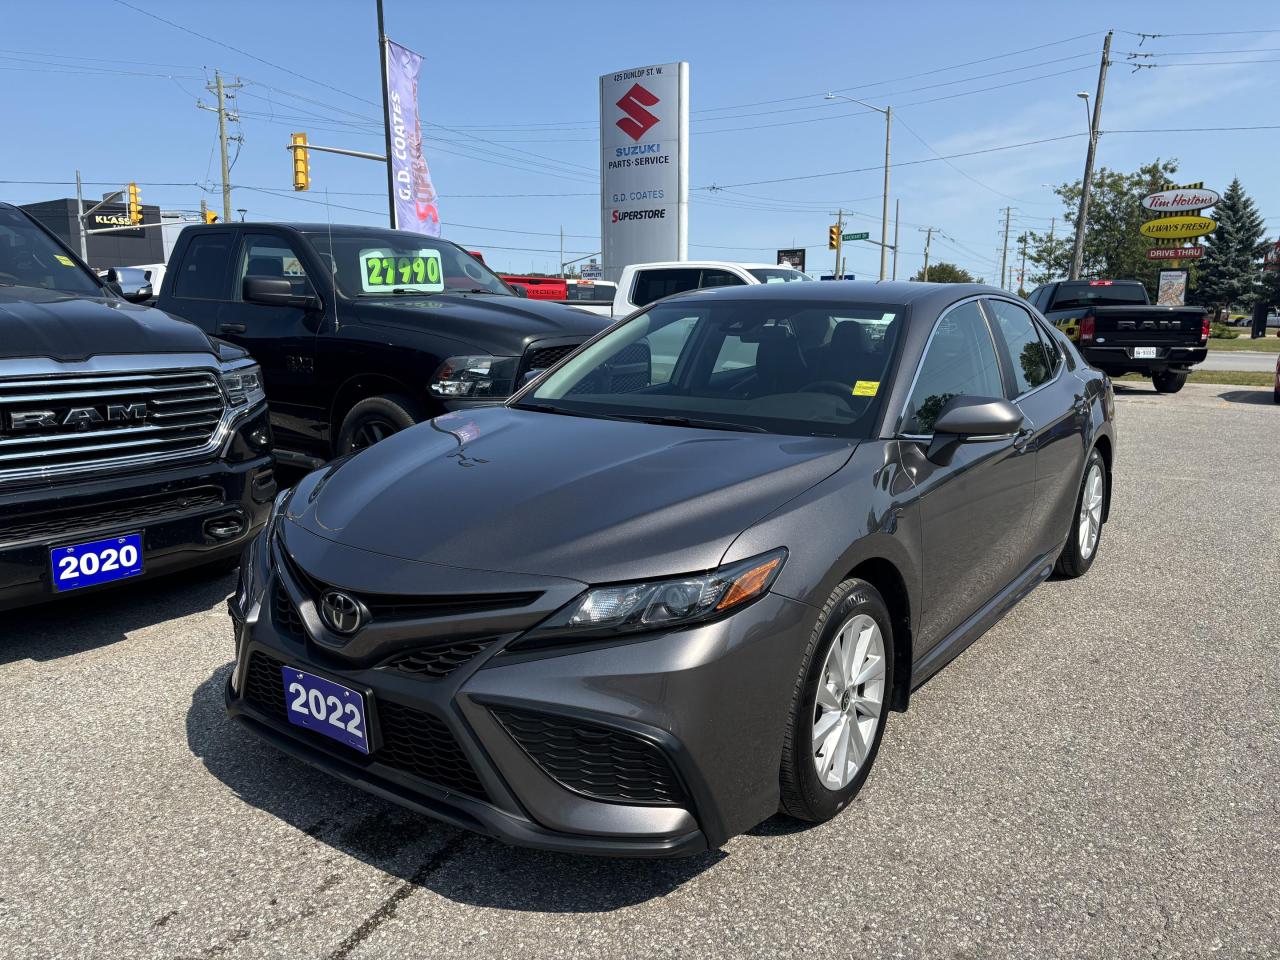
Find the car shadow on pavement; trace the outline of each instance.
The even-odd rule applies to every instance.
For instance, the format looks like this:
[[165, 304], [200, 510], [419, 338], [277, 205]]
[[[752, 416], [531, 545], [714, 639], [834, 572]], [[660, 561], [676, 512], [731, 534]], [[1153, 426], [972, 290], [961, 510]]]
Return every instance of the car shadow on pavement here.
[[133, 631], [210, 609], [226, 598], [235, 588], [235, 574], [208, 568], [197, 568], [152, 579], [118, 585], [109, 590], [68, 597], [5, 613], [6, 623], [0, 638], [0, 665], [22, 660], [49, 661], [117, 643]]
[[1252, 404], [1269, 406], [1274, 405], [1274, 391], [1268, 388], [1231, 390], [1217, 394], [1220, 399], [1233, 403]]
[[388, 874], [459, 903], [505, 910], [566, 913], [612, 911], [664, 896], [718, 863], [726, 855], [718, 850], [676, 860], [639, 860], [566, 855], [518, 848], [446, 825], [365, 793], [270, 747], [230, 720], [225, 713], [223, 691], [233, 665], [227, 663], [195, 690], [187, 719], [188, 746], [210, 773], [233, 791], [239, 799], [274, 816], [296, 830]]

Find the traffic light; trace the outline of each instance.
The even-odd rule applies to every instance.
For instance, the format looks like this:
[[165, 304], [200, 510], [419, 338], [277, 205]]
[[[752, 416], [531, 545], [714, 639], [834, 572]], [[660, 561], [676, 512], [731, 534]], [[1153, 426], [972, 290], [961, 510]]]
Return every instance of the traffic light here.
[[828, 247], [832, 250], [838, 249], [840, 241], [840, 227], [837, 225], [833, 225], [829, 227], [829, 240]]
[[142, 223], [143, 217], [139, 188], [135, 182], [128, 183], [127, 192], [128, 216], [131, 223], [136, 224]]
[[217, 222], [219, 218], [216, 212], [212, 210], [206, 209], [203, 214], [205, 224], [212, 224]]
[[309, 189], [310, 182], [309, 165], [309, 156], [307, 148], [307, 138], [305, 133], [294, 133], [291, 137], [293, 159], [294, 179], [293, 183], [295, 191], [305, 191]]

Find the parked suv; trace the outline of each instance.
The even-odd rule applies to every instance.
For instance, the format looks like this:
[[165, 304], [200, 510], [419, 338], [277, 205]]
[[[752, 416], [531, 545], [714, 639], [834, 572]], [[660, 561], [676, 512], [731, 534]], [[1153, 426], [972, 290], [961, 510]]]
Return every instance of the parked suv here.
[[18, 208], [0, 203], [0, 610], [89, 590], [123, 579], [155, 575], [209, 561], [235, 561], [244, 545], [265, 521], [277, 489], [270, 454], [271, 434], [257, 366], [241, 350], [151, 308], [125, 301], [118, 286], [95, 275], [59, 240]]
[[229, 223], [185, 228], [173, 251], [156, 305], [244, 348], [262, 365], [280, 461], [311, 467], [362, 448], [439, 413], [504, 400], [530, 372], [546, 368], [607, 325], [601, 318], [557, 303], [544, 303], [522, 298], [471, 254], [450, 242], [413, 233], [361, 226], [306, 224]]

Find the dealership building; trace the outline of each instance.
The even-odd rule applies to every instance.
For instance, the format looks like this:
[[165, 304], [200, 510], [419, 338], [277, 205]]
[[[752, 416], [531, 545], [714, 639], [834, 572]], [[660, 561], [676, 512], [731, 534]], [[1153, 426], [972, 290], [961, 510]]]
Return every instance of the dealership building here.
[[[168, 226], [162, 227], [161, 209], [157, 206], [142, 205], [143, 226], [100, 234], [89, 234], [87, 238], [88, 264], [96, 268], [164, 263], [166, 257], [165, 235], [171, 231]], [[24, 209], [78, 253], [81, 249], [77, 224], [77, 199], [68, 198], [21, 205]], [[127, 206], [122, 203], [105, 203], [87, 217], [85, 227], [90, 230], [129, 225]], [[85, 209], [92, 207], [95, 201], [85, 200]]]

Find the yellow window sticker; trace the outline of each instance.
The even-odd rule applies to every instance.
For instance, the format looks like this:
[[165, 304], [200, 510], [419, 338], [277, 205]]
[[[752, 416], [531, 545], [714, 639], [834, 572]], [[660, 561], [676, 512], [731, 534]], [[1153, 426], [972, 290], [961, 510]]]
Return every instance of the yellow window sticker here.
[[859, 380], [855, 384], [852, 390], [852, 395], [864, 397], [872, 397], [877, 394], [880, 383], [879, 381], [873, 381]]
[[74, 262], [67, 256], [59, 254], [55, 254], [55, 259], [62, 264], [69, 267], [74, 267]]

